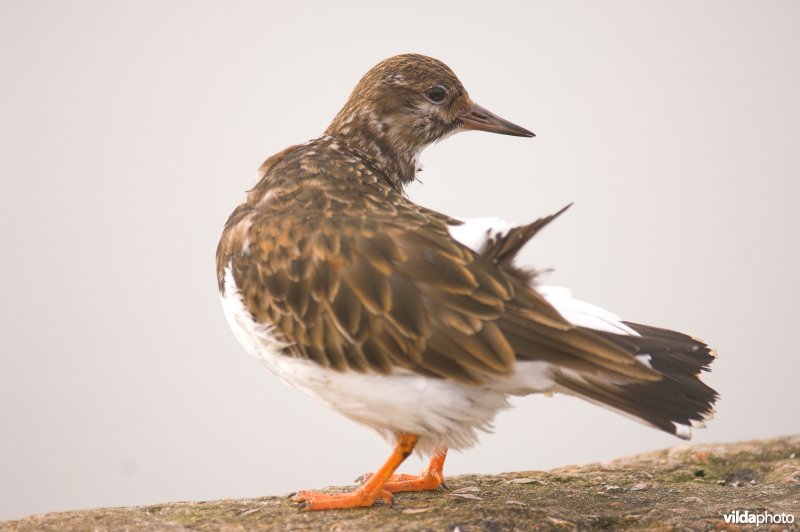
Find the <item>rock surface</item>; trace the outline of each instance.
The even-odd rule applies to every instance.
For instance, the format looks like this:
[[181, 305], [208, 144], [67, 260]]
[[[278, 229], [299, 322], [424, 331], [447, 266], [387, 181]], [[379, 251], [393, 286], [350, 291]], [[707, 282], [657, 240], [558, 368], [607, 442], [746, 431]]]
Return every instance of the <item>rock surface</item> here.
[[800, 529], [800, 435], [788, 437], [731, 444], [683, 446], [598, 464], [564, 467], [547, 472], [529, 471], [488, 476], [471, 475], [447, 478], [448, 488], [426, 493], [397, 494], [394, 505], [376, 504], [373, 508], [330, 512], [299, 512], [287, 498], [274, 496], [253, 499], [200, 502], [177, 502], [126, 508], [110, 508], [36, 515], [17, 521], [0, 522], [0, 531], [76, 530], [338, 530], [485, 530], [665, 528], [688, 529], [740, 529], [724, 522], [723, 515], [735, 510], [793, 514], [795, 525], [779, 525], [777, 529]]

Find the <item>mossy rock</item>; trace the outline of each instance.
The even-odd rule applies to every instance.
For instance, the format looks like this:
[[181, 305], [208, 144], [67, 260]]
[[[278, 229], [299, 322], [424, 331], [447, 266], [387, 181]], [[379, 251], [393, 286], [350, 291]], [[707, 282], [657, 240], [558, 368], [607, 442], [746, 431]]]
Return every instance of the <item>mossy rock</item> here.
[[[800, 436], [731, 444], [683, 446], [598, 464], [564, 467], [547, 472], [531, 471], [493, 475], [468, 475], [447, 478], [448, 488], [426, 493], [396, 494], [394, 505], [377, 504], [372, 508], [323, 512], [301, 512], [285, 497], [199, 502], [178, 502], [126, 508], [110, 508], [36, 515], [20, 520], [0, 523], [0, 530], [17, 531], [62, 530], [116, 531], [121, 530], [432, 530], [542, 530], [651, 528], [662, 529], [740, 529], [724, 522], [723, 515], [735, 510], [791, 514], [800, 522]], [[799, 523], [778, 526], [778, 530], [800, 528]], [[339, 491], [351, 488], [330, 488]]]

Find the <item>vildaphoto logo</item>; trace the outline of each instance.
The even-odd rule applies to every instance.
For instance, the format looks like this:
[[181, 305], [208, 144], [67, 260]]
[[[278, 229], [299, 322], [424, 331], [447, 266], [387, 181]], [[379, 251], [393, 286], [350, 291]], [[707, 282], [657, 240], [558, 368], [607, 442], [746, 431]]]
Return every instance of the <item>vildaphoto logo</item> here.
[[795, 521], [795, 515], [784, 513], [776, 514], [766, 511], [758, 513], [751, 512], [747, 510], [741, 511], [737, 510], [723, 515], [724, 520], [726, 524], [753, 524], [757, 525], [768, 524], [793, 524]]

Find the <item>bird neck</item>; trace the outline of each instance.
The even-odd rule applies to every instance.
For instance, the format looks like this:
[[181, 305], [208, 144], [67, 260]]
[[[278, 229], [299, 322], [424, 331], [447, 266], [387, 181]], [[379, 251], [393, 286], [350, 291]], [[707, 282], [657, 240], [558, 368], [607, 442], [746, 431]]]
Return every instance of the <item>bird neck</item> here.
[[402, 193], [405, 186], [414, 180], [418, 165], [418, 157], [424, 146], [420, 147], [408, 142], [398, 134], [399, 129], [384, 121], [377, 120], [374, 113], [351, 115], [343, 118], [340, 113], [325, 133], [341, 142], [348, 148], [356, 153], [374, 168], [380, 171], [395, 190]]

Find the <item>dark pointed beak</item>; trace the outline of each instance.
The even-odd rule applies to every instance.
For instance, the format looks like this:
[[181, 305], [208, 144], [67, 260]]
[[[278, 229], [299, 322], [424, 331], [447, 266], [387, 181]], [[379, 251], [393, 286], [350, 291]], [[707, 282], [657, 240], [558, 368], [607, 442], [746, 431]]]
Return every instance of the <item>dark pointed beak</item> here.
[[463, 130], [477, 130], [522, 137], [534, 137], [535, 134], [496, 115], [477, 104], [473, 103], [472, 106], [458, 116], [458, 118], [462, 123]]

